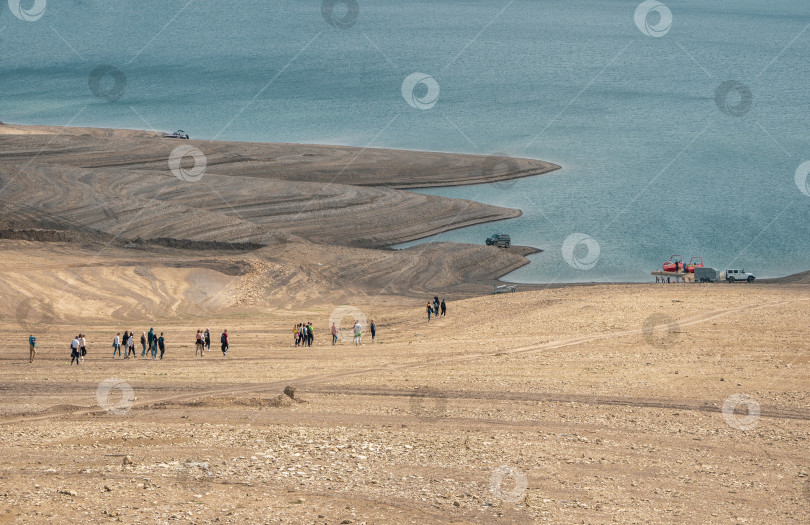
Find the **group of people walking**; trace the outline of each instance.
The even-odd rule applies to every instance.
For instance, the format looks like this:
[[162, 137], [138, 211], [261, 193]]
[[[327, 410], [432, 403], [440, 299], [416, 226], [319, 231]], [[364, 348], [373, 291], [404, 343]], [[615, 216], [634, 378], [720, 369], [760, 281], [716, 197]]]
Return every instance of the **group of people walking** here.
[[[210, 330], [207, 327], [205, 330], [199, 329], [196, 334], [195, 345], [195, 357], [198, 355], [203, 358], [205, 350], [210, 350], [211, 340]], [[227, 357], [227, 353], [229, 349], [229, 336], [226, 328], [220, 336], [221, 346], [221, 350], [224, 357]]]
[[[152, 360], [163, 359], [166, 348], [166, 341], [162, 331], [159, 336], [155, 333], [154, 328], [150, 328], [149, 332], [142, 332], [140, 339], [140, 343], [142, 347], [141, 357], [147, 357], [151, 355]], [[127, 330], [122, 336], [120, 332], [115, 335], [113, 339], [113, 358], [117, 357], [122, 358], [121, 349], [124, 348], [125, 352], [124, 359], [129, 359], [131, 354], [133, 358], [137, 357], [135, 346], [135, 337], [134, 332]], [[160, 352], [159, 358], [158, 351]]]
[[426, 309], [427, 313], [428, 321], [430, 321], [432, 315], [436, 317], [442, 316], [446, 316], [446, 303], [444, 299], [440, 301], [438, 297], [434, 296], [432, 303], [428, 301]]
[[[153, 327], [147, 332], [141, 332], [140, 343], [142, 347], [141, 357], [150, 357], [154, 360], [163, 359], [166, 349], [166, 339], [163, 332], [157, 334]], [[118, 331], [112, 340], [113, 358], [129, 359], [131, 354], [133, 358], [137, 357], [135, 347], [136, 343], [134, 331], [127, 330], [122, 334]], [[87, 353], [87, 341], [84, 334], [77, 334], [70, 343], [71, 357], [70, 366], [74, 363], [78, 366], [83, 362]], [[197, 330], [197, 348], [195, 355], [203, 356], [206, 349], [210, 349], [210, 329]], [[37, 339], [34, 334], [30, 334], [28, 339], [29, 347], [29, 362], [33, 362], [37, 353]], [[229, 336], [226, 328], [221, 335], [221, 347], [223, 356], [227, 357], [227, 353], [229, 349]]]
[[[71, 366], [75, 362], [77, 366], [83, 361], [87, 353], [86, 348], [86, 339], [84, 334], [79, 334], [72, 340], [70, 348], [71, 348]], [[35, 345], [35, 339], [32, 334], [29, 338], [29, 345], [33, 337]], [[33, 361], [33, 355], [30, 360]]]
[[307, 323], [299, 323], [294, 326], [294, 337], [295, 347], [304, 346], [311, 347], [314, 341], [314, 328], [311, 321]]
[[207, 327], [204, 331], [202, 329], [198, 329], [196, 334], [195, 349], [195, 357], [199, 354], [200, 357], [203, 357], [206, 350], [210, 350], [211, 339], [210, 338], [210, 331]]
[[[353, 333], [353, 343], [356, 345], [361, 345], [362, 341], [363, 329], [360, 320], [355, 320], [352, 331]], [[337, 345], [339, 330], [335, 322], [333, 322], [331, 328], [332, 342], [332, 346]], [[376, 336], [376, 325], [373, 319], [370, 323], [370, 331], [372, 339], [372, 342], [375, 342]]]

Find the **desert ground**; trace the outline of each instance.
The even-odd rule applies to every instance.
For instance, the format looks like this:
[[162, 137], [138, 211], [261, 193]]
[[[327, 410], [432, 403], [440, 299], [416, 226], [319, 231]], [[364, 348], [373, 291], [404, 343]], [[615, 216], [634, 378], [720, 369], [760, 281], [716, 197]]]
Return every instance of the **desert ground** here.
[[[430, 183], [462, 184], [544, 173], [555, 166], [537, 161], [505, 159], [506, 171], [490, 172], [491, 159], [317, 146], [185, 142], [206, 151], [210, 161], [201, 186], [176, 178], [165, 164], [173, 146], [154, 134], [136, 131], [0, 126], [0, 367], [0, 523], [211, 523], [360, 524], [491, 523], [786, 524], [810, 522], [810, 313], [810, 273], [757, 284], [631, 284], [522, 287], [520, 293], [490, 294], [499, 277], [526, 263], [532, 248], [440, 243], [392, 251], [390, 245], [454, 227], [513, 216], [521, 212], [406, 191]], [[168, 348], [162, 361], [137, 356], [128, 360], [112, 358], [112, 337], [123, 330], [146, 331], [164, 332]], [[316, 329], [313, 347], [294, 347], [293, 324], [312, 321]], [[78, 333], [87, 334], [88, 354], [81, 366], [70, 365], [69, 341]], [[448, 300], [448, 316], [427, 320], [424, 304], [436, 294]], [[195, 356], [194, 333], [210, 327], [213, 347], [202, 357]], [[218, 350], [219, 333], [226, 328], [232, 339], [227, 358]], [[361, 345], [353, 344], [350, 327], [358, 318], [365, 329]], [[27, 337], [36, 334], [39, 352], [30, 364]], [[331, 346], [330, 322], [342, 328], [337, 346]], [[375, 342], [367, 329], [372, 319], [378, 328]]]
[[[2, 522], [356, 523], [806, 523], [810, 516], [808, 289], [804, 286], [750, 286], [742, 285], [628, 285], [561, 288], [450, 301], [447, 316], [427, 322], [417, 298], [357, 297], [355, 304], [243, 311], [213, 317], [184, 312], [51, 322], [50, 313], [34, 303], [24, 319], [3, 321], [1, 432]], [[152, 326], [166, 334], [168, 346], [164, 360], [111, 358], [111, 335], [129, 328], [139, 332]], [[377, 323], [376, 342], [366, 333], [359, 347], [348, 334], [333, 348], [327, 330], [332, 317], [345, 329], [356, 317]], [[233, 338], [227, 359], [215, 347], [203, 357], [194, 357], [193, 332], [209, 326], [216, 336], [226, 327]], [[78, 331], [87, 332], [90, 350], [82, 366], [68, 366], [68, 340]], [[314, 321], [316, 334], [313, 348], [294, 348], [291, 327], [298, 321]], [[30, 364], [25, 339], [32, 328], [38, 332], [41, 350]], [[293, 400], [282, 393], [286, 386], [296, 387]], [[172, 269], [158, 283], [182, 281], [167, 275]]]

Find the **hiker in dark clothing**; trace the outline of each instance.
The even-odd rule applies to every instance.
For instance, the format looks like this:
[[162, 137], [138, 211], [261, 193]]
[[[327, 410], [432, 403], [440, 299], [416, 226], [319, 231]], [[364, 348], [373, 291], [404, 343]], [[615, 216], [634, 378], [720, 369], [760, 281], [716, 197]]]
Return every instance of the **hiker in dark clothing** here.
[[147, 343], [146, 333], [142, 331], [142, 337], [141, 335], [140, 341], [142, 345], [142, 357], [144, 357], [146, 352], [147, 346], [146, 347]]
[[148, 333], [147, 336], [147, 352], [151, 352], [152, 351], [153, 343], [154, 338], [155, 340], [154, 328], [152, 327]]
[[376, 326], [374, 320], [371, 320], [370, 327], [370, 331], [372, 338], [372, 342], [375, 342], [376, 332]]
[[442, 299], [441, 302], [440, 306], [441, 310], [441, 316], [445, 316], [446, 314], [446, 304], [444, 299]]
[[80, 348], [79, 337], [75, 337], [71, 344], [71, 360], [70, 364], [72, 365], [75, 359], [77, 367], [80, 363]]
[[153, 334], [152, 344], [150, 350], [152, 357], [153, 361], [157, 359], [158, 347], [158, 339], [157, 334]]
[[440, 307], [440, 302], [437, 296], [434, 296], [433, 307], [434, 305], [434, 313], [437, 317], [439, 315]]
[[311, 347], [313, 343], [314, 339], [314, 329], [311, 322], [309, 322], [306, 328], [307, 343], [308, 347]]
[[227, 352], [229, 349], [229, 339], [227, 329], [222, 333], [221, 338], [221, 349], [224, 357], [227, 357]]
[[160, 352], [160, 357], [161, 361], [165, 352], [165, 340], [164, 335], [161, 331], [160, 337], [158, 339], [158, 345]]
[[[120, 341], [126, 353], [125, 358], [125, 359], [129, 359], [128, 343], [129, 335], [129, 331], [127, 330], [126, 329]], [[119, 356], [120, 358], [120, 354], [119, 352]]]
[[431, 318], [431, 316], [432, 312], [433, 314], [433, 309], [431, 303], [427, 303], [427, 307], [426, 307], [428, 319], [429, 322]]
[[211, 340], [210, 336], [210, 332], [208, 328], [206, 328], [204, 335], [204, 342], [205, 350], [210, 350]]

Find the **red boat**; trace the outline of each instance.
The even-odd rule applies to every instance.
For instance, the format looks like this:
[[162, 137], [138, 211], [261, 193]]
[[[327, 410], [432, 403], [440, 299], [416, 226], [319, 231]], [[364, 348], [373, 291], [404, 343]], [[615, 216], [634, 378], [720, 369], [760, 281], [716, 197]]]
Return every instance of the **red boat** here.
[[687, 272], [691, 273], [695, 273], [695, 268], [698, 267], [704, 268], [704, 265], [702, 257], [692, 257], [689, 262], [685, 267]]
[[683, 271], [683, 259], [681, 255], [672, 255], [669, 261], [664, 263], [662, 267], [664, 272], [670, 272]]

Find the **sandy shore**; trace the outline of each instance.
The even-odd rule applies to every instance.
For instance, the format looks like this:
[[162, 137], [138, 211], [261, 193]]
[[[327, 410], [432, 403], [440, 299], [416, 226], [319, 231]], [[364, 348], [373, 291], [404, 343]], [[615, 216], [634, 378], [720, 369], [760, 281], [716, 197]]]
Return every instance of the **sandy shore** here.
[[[5, 342], [0, 350], [0, 480], [0, 524], [58, 522], [291, 524], [462, 523], [806, 523], [810, 518], [808, 273], [756, 284], [538, 286], [519, 294], [489, 295], [497, 277], [526, 264], [531, 248], [436, 243], [395, 251], [386, 246], [454, 227], [513, 216], [520, 211], [410, 193], [401, 189], [444, 180], [448, 184], [479, 183], [486, 158], [315, 146], [211, 143], [166, 140], [144, 131], [0, 126], [0, 328]], [[167, 335], [166, 359], [112, 359], [112, 336], [129, 328], [139, 333], [153, 326]], [[182, 143], [205, 150], [210, 167], [198, 183], [183, 182], [169, 172], [167, 158]], [[89, 355], [81, 366], [69, 366], [68, 343], [79, 331], [87, 335]], [[310, 349], [293, 346], [292, 325], [310, 321], [315, 325], [315, 343]], [[436, 294], [449, 300], [448, 316], [427, 322], [424, 303]], [[211, 327], [214, 346], [203, 358], [194, 356], [195, 329]], [[522, 161], [510, 176], [555, 168], [539, 161]], [[367, 327], [362, 345], [353, 345], [348, 329], [357, 318]], [[227, 327], [232, 345], [227, 359], [216, 349], [219, 333]], [[38, 336], [38, 357], [29, 364], [27, 336]], [[335, 348], [328, 335], [331, 321], [343, 330]], [[379, 331], [373, 344], [367, 326], [373, 318]], [[293, 399], [281, 393], [287, 385], [297, 388]]]

